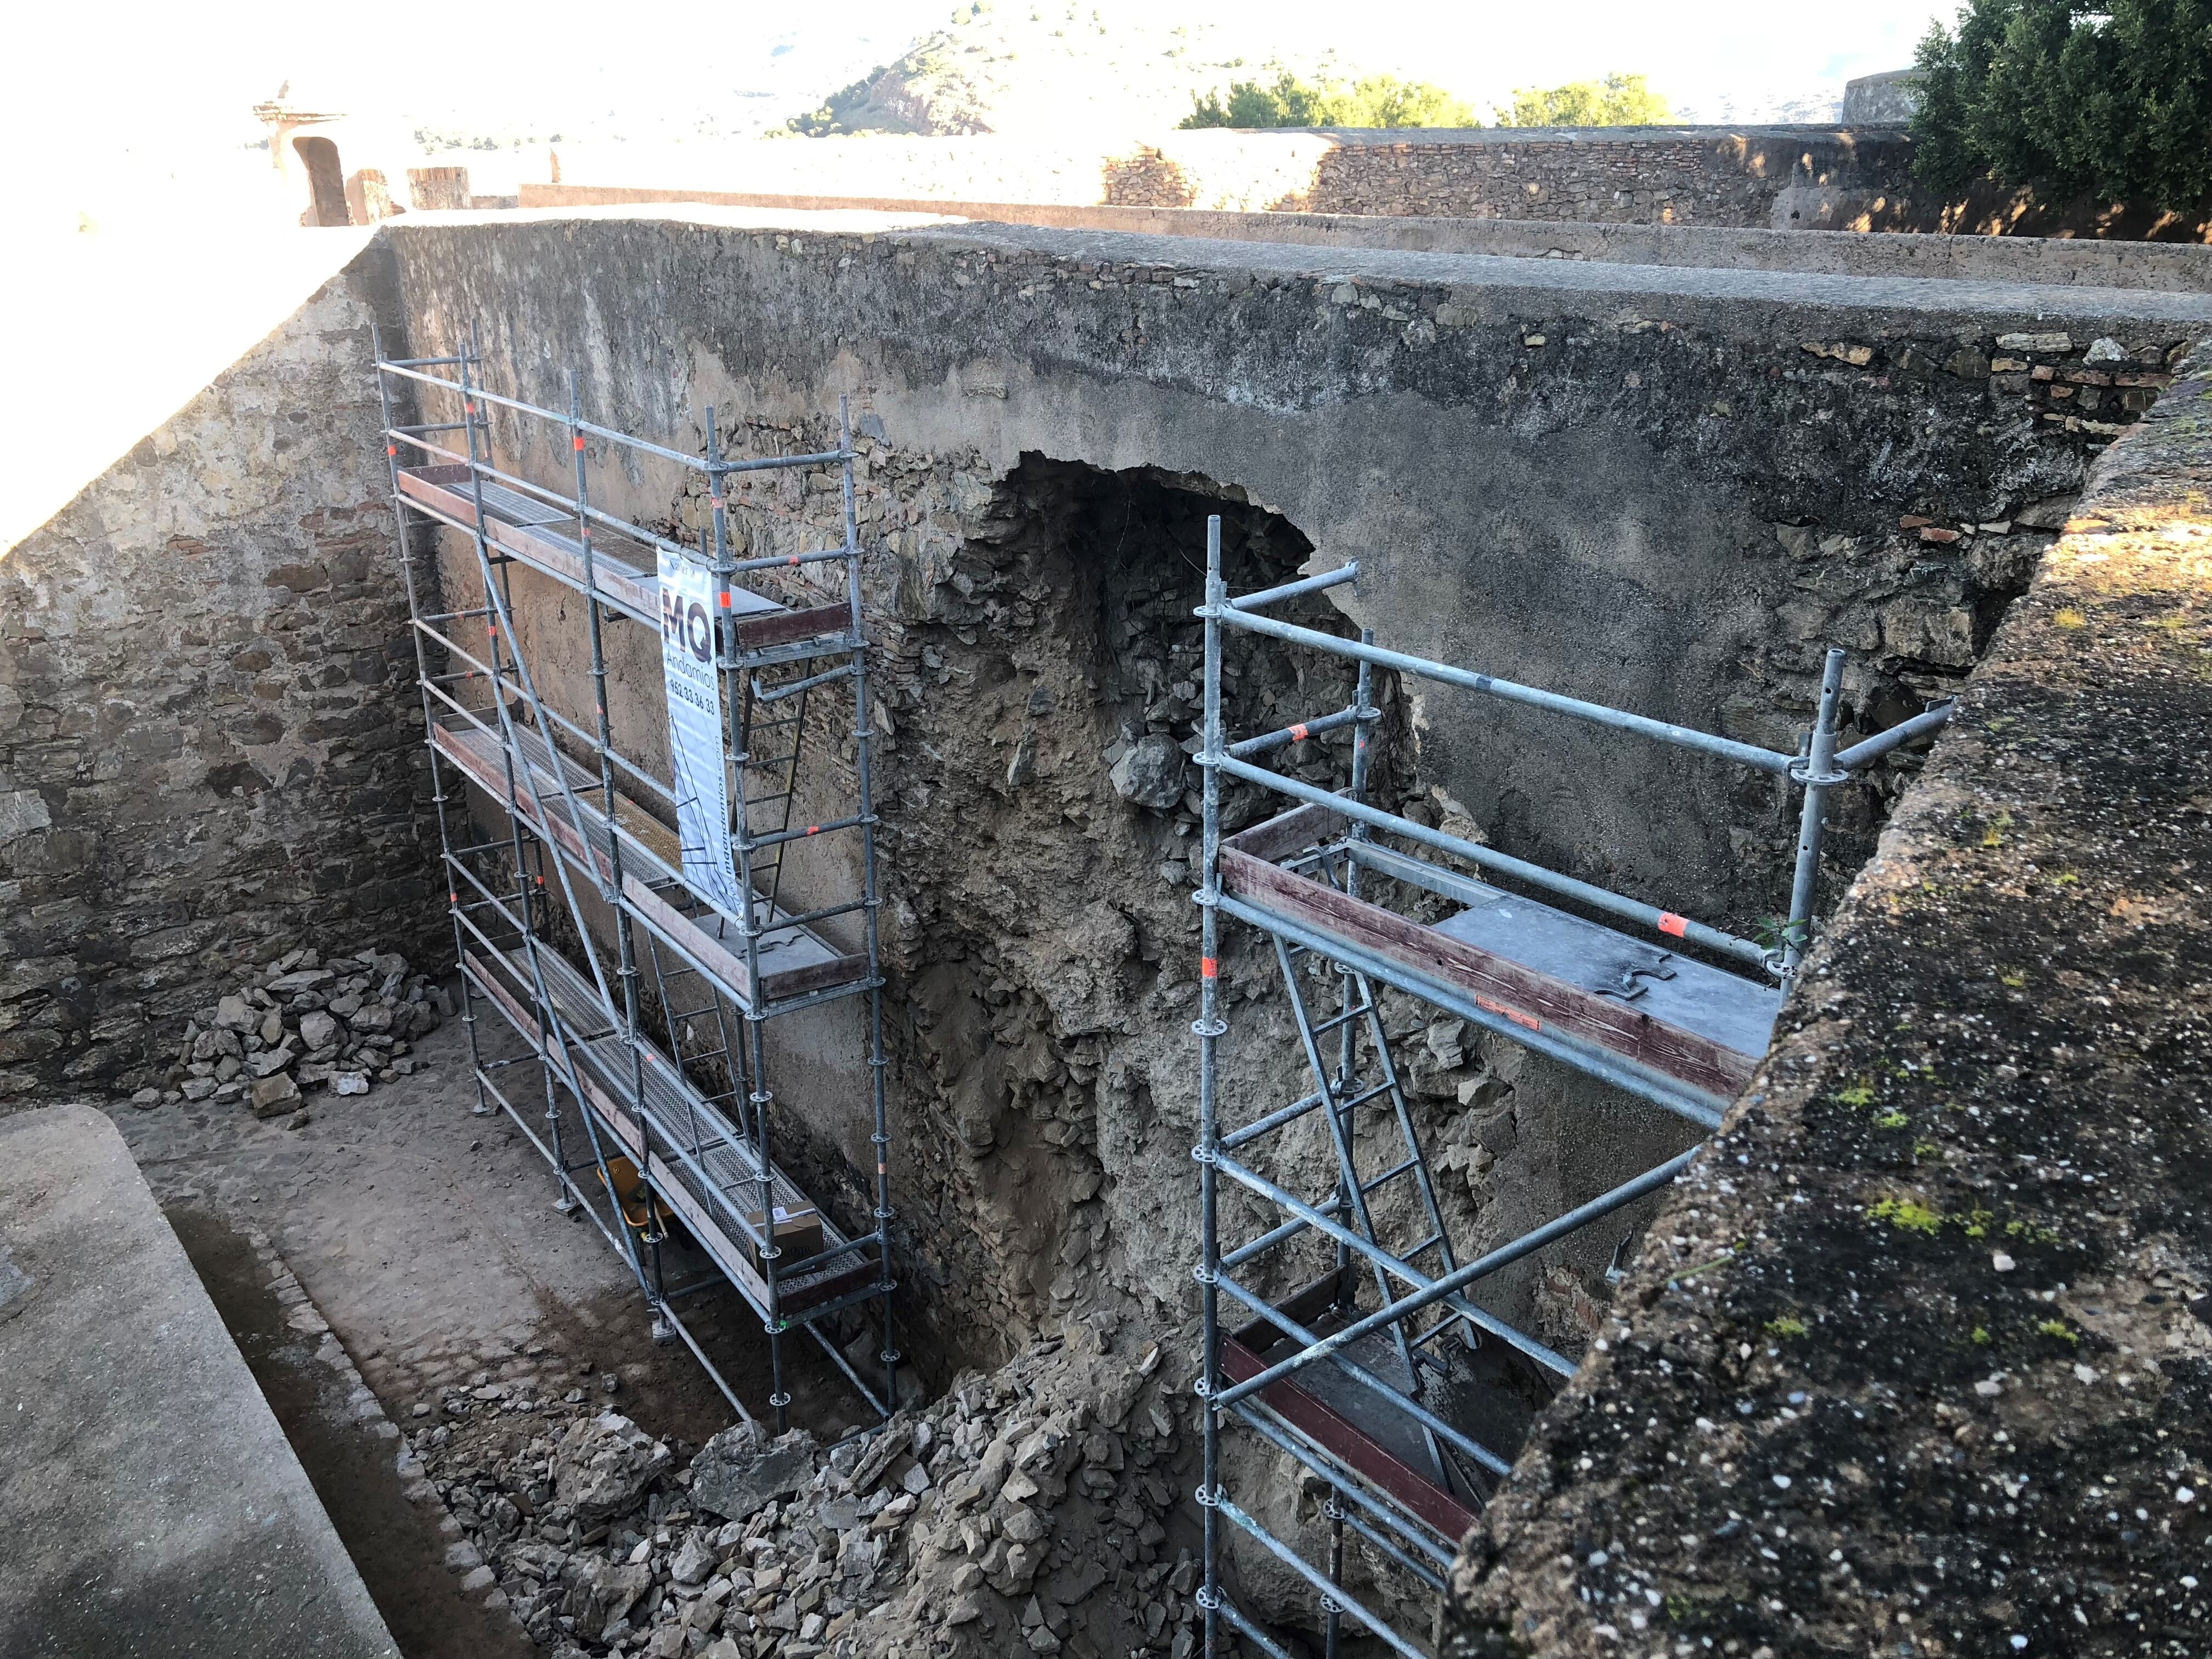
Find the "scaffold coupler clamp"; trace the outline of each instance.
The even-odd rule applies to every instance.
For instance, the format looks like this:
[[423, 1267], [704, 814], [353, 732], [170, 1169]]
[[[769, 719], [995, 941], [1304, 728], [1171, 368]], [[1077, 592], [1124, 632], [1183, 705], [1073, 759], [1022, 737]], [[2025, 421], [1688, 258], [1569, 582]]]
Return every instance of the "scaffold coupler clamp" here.
[[1789, 778], [1802, 787], [1836, 787], [1851, 781], [1854, 775], [1847, 770], [1838, 769], [1823, 772], [1813, 772], [1810, 756], [1799, 756], [1790, 761], [1786, 769]]

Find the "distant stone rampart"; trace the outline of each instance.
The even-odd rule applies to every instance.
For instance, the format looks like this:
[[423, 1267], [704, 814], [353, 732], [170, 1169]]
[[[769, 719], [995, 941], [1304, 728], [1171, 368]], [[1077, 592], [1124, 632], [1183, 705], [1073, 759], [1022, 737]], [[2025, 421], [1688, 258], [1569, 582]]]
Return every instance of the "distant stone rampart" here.
[[[1900, 129], [1779, 126], [1389, 131], [1170, 131], [1117, 144], [1056, 148], [1002, 135], [946, 137], [867, 137], [764, 143], [724, 151], [696, 177], [636, 179], [613, 159], [587, 158], [567, 169], [571, 182], [848, 198], [912, 198], [1526, 220], [1820, 228], [1863, 213], [1875, 198], [1896, 196], [1907, 184], [1911, 144]], [[544, 187], [526, 186], [523, 205], [541, 200]]]

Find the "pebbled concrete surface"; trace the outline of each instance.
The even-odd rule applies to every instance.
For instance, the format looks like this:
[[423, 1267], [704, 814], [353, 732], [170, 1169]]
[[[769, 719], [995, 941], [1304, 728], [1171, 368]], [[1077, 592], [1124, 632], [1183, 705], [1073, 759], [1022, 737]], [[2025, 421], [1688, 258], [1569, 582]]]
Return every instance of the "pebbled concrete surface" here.
[[[264, 1231], [394, 1420], [410, 1432], [442, 1419], [413, 1415], [453, 1385], [530, 1380], [558, 1394], [573, 1384], [602, 1396], [602, 1376], [619, 1378], [616, 1406], [653, 1427], [699, 1443], [735, 1417], [683, 1346], [651, 1342], [648, 1311], [623, 1261], [589, 1224], [556, 1212], [555, 1178], [539, 1153], [504, 1115], [477, 1118], [464, 1024], [455, 1018], [416, 1044], [416, 1073], [358, 1097], [311, 1096], [308, 1124], [295, 1131], [234, 1105], [176, 1103], [141, 1111], [118, 1102], [108, 1107], [164, 1208], [188, 1234], [197, 1225]], [[770, 1390], [758, 1321], [732, 1292], [714, 1290], [686, 1300], [683, 1315], [739, 1394], [757, 1407]], [[792, 1344], [794, 1387], [810, 1389], [809, 1422], [839, 1424], [859, 1407], [806, 1344]], [[477, 1029], [489, 1058], [514, 1051], [495, 1014], [482, 1012]], [[523, 1067], [500, 1073], [524, 1103], [538, 1097], [535, 1072]], [[684, 1283], [694, 1264], [671, 1253], [670, 1283]]]
[[2009, 614], [1948, 732], [1814, 955], [1765, 1069], [1650, 1229], [1603, 1343], [1542, 1420], [1510, 1485], [1464, 1545], [1452, 1588], [1457, 1653], [2046, 1655], [2205, 1652], [2212, 1626], [2212, 1189], [2203, 1151], [2212, 1114], [2212, 1045], [2202, 1010], [2212, 981], [2212, 905], [2200, 877], [2212, 856], [2212, 342], [2139, 428], [2111, 448], [2031, 592]]
[[0, 1119], [0, 1248], [36, 1285], [0, 1325], [0, 1401], [7, 1455], [0, 1462], [0, 1530], [9, 1540], [7, 1571], [0, 1582], [0, 1651], [11, 1656], [317, 1656], [319, 1659], [392, 1659], [398, 1651], [284, 1436], [118, 1135], [99, 1110], [71, 1103]]

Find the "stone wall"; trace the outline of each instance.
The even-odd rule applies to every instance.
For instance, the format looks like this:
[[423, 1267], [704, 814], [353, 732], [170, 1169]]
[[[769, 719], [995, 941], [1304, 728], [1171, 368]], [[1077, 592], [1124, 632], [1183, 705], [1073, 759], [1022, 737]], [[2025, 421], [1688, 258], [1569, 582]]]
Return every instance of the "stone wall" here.
[[[1106, 775], [1131, 720], [1181, 740], [1195, 713], [1172, 672], [1140, 688], [1122, 661], [1182, 662], [1200, 504], [1292, 526], [1323, 566], [1357, 555], [1369, 568], [1350, 609], [1400, 646], [1785, 747], [1810, 707], [1820, 647], [1850, 647], [1852, 729], [1877, 730], [1958, 684], [2041, 551], [2097, 452], [2158, 390], [2170, 351], [2212, 313], [2202, 297], [1921, 283], [1334, 251], [1045, 231], [816, 232], [703, 210], [695, 216], [392, 227], [404, 293], [427, 349], [473, 320], [499, 386], [563, 403], [571, 352], [597, 416], [687, 448], [711, 402], [738, 451], [819, 447], [839, 392], [851, 392], [865, 459], [858, 485], [886, 723], [881, 777], [897, 1092], [894, 1180], [916, 1315], [962, 1352], [1018, 1337], [1066, 1306], [1118, 1296], [1171, 1317], [1189, 1287], [1188, 814], [1121, 800]], [[1401, 707], [1402, 788], [1421, 811], [1464, 811], [1501, 846], [1722, 921], [1771, 914], [1790, 838], [1778, 797], [1730, 776], [1430, 697]], [[1529, 1175], [1514, 1201], [1582, 1200], [1620, 1178], [1596, 1151], [1644, 1146], [1665, 1129], [1504, 1053], [1468, 1060], [1518, 1093]], [[780, 1021], [781, 1100], [811, 1127], [818, 1168], [865, 1168], [864, 1068], [826, 1062], [860, 1047], [827, 1025]], [[780, 551], [824, 533], [835, 501], [781, 485], [738, 508], [755, 545]], [[1264, 1006], [1232, 1018], [1232, 1088], [1257, 1095], [1287, 1058]], [[1139, 484], [1181, 492], [1120, 538], [1085, 531], [1122, 513], [1067, 512], [1066, 488], [1139, 503]], [[1910, 761], [1839, 817], [1837, 869], [1861, 856]], [[699, 506], [665, 483], [611, 481], [611, 505], [689, 526]], [[617, 684], [658, 685], [649, 641], [616, 645]], [[526, 627], [556, 633], [558, 595], [517, 586]], [[580, 644], [540, 684], [585, 708]], [[1264, 992], [1263, 963], [1231, 960], [1241, 996]], [[1431, 1127], [1471, 1133], [1447, 1087]], [[1498, 1205], [1474, 1223], [1475, 1242], [1516, 1219]], [[1544, 1316], [1536, 1286], [1520, 1284], [1512, 1311]], [[524, 469], [566, 466], [560, 454], [517, 453]]]
[[1412, 133], [1341, 135], [1342, 143], [1325, 158], [1304, 201], [1281, 204], [1313, 212], [1427, 216], [1541, 221], [1788, 228], [1787, 215], [1802, 218], [1807, 204], [1902, 188], [1909, 176], [1911, 144], [1900, 131], [1780, 129], [1529, 130], [1427, 137]]
[[341, 940], [416, 955], [443, 935], [422, 817], [419, 717], [406, 606], [393, 556], [368, 331], [381, 295], [388, 303], [389, 250], [374, 246], [0, 561], [0, 1097], [51, 1084], [118, 1088], [145, 1081], [216, 973], [308, 943]]
[[2212, 568], [2212, 340], [2148, 421], [2114, 447], [1968, 688], [1961, 708], [1786, 1006], [1771, 1060], [1649, 1233], [1597, 1352], [1544, 1419], [1510, 1485], [1465, 1545], [1452, 1597], [1459, 1654], [1742, 1653], [2102, 1654], [2200, 1647], [2212, 1615], [2212, 1259], [2203, 1156], [2212, 1069], [2205, 1029], [2207, 896], [2192, 874], [2212, 858], [2212, 765], [2192, 736], [2211, 718], [2203, 593]]
[[[999, 137], [787, 139], [722, 148], [683, 178], [626, 178], [624, 159], [563, 151], [568, 182], [845, 198], [897, 198], [1528, 220], [1808, 228], [1829, 222], [1822, 204], [1901, 191], [1909, 179], [1910, 143], [1899, 129], [1670, 127], [1575, 130], [1174, 131], [1099, 150], [1055, 148]], [[538, 185], [525, 185], [524, 205], [551, 200]]]

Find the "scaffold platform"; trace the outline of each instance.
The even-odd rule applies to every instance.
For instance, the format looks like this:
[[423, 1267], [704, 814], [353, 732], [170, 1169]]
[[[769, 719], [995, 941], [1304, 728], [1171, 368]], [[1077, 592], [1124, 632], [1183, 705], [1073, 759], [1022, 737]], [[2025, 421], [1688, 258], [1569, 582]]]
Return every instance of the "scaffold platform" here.
[[[506, 1112], [554, 1167], [560, 1207], [586, 1216], [623, 1256], [653, 1312], [656, 1336], [684, 1341], [744, 1419], [754, 1417], [683, 1322], [664, 1258], [679, 1232], [757, 1316], [771, 1356], [769, 1408], [780, 1431], [789, 1421], [782, 1342], [804, 1330], [880, 1417], [898, 1401], [868, 676], [848, 422], [842, 408], [836, 447], [793, 454], [726, 457], [709, 406], [702, 453], [686, 453], [584, 418], [573, 378], [565, 414], [488, 389], [473, 343], [434, 358], [387, 358], [379, 341], [376, 368], [451, 913], [480, 1113]], [[775, 1103], [764, 1027], [782, 1016], [849, 998], [865, 999], [865, 1097], [854, 1103], [874, 1153], [857, 1225], [842, 1222], [777, 1163], [775, 1145], [794, 1130]], [[823, 546], [769, 558], [736, 557], [729, 483], [740, 474], [797, 470], [836, 475], [842, 520]], [[615, 743], [605, 629], [642, 627], [666, 677], [667, 754], [649, 764]], [[591, 500], [593, 468], [612, 465], [631, 487], [659, 468], [672, 503], [702, 481], [712, 514], [696, 547], [606, 511]], [[570, 708], [544, 694], [531, 664], [565, 625], [590, 652], [592, 706]], [[854, 858], [821, 861], [817, 883], [855, 872], [855, 884], [796, 910], [784, 866], [788, 847], [819, 836], [852, 838]], [[877, 1320], [880, 1370], [862, 1376], [827, 1322], [849, 1311]], [[515, 572], [556, 582], [582, 600], [516, 626]], [[573, 478], [528, 477], [506, 455], [572, 454]], [[478, 1038], [479, 1008], [495, 1012], [522, 1053], [495, 1055]], [[797, 802], [833, 799], [849, 790], [834, 818], [799, 822]], [[853, 767], [808, 765], [830, 738], [849, 742]], [[515, 1068], [535, 1076], [537, 1103], [514, 1085]], [[784, 597], [747, 585], [774, 569]]]

